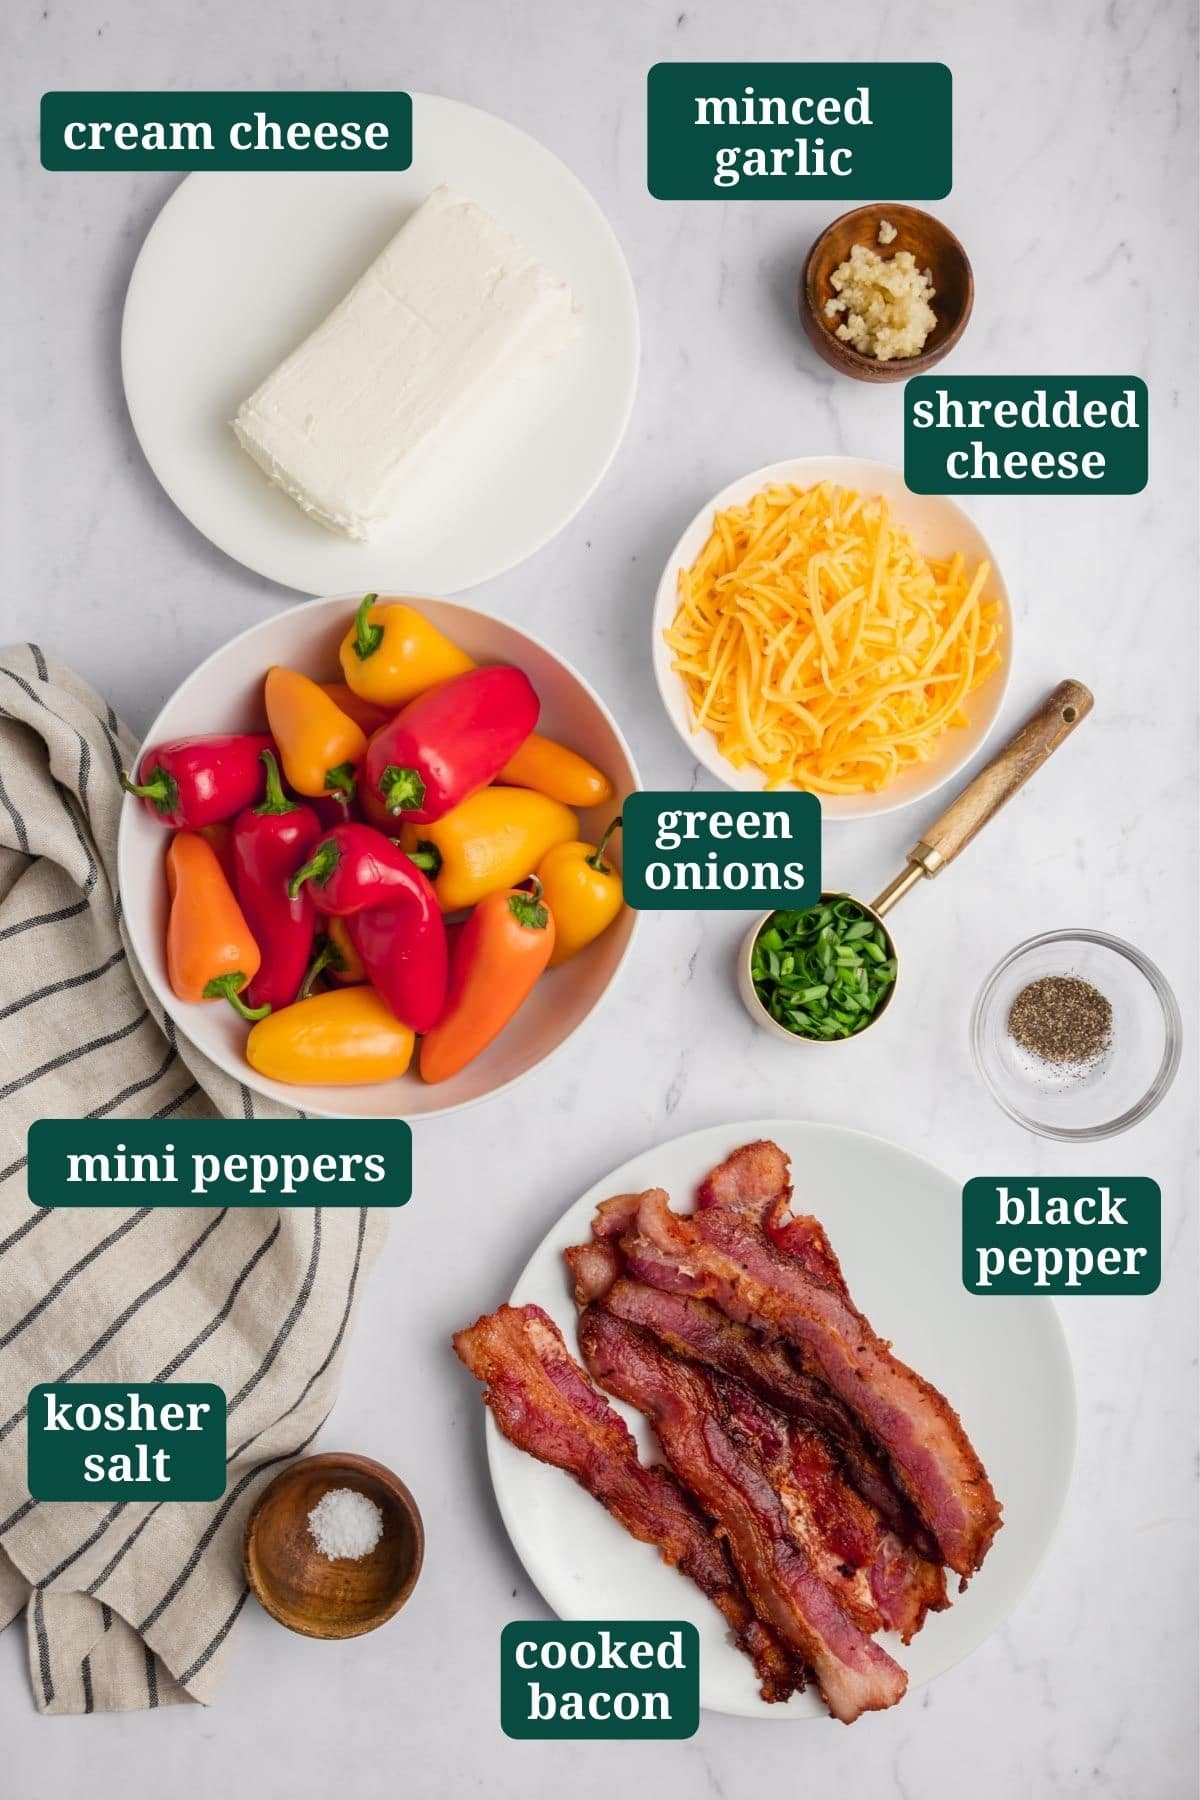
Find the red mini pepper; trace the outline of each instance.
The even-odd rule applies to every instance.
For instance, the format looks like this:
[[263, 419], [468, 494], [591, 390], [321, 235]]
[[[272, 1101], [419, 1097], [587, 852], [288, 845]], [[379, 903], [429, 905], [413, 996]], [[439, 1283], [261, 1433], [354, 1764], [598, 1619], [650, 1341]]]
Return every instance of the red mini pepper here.
[[269, 733], [193, 737], [149, 748], [140, 757], [137, 782], [122, 770], [120, 783], [128, 793], [143, 799], [152, 815], [170, 828], [196, 830], [231, 818], [254, 801], [261, 787], [260, 753], [273, 747]]
[[393, 816], [420, 823], [435, 821], [491, 782], [535, 729], [540, 705], [529, 679], [517, 668], [499, 665], [473, 669], [442, 683], [412, 701], [370, 739], [364, 766], [365, 784]]
[[261, 762], [266, 771], [266, 793], [260, 804], [242, 811], [234, 825], [232, 842], [237, 898], [262, 955], [260, 968], [245, 992], [252, 1006], [268, 1003], [274, 1010], [290, 1005], [296, 998], [308, 966], [316, 925], [316, 909], [309, 890], [290, 895], [289, 881], [312, 852], [323, 830], [314, 810], [287, 798], [284, 794], [275, 755], [269, 750], [261, 751]]
[[358, 816], [357, 799], [339, 790], [325, 795], [306, 798], [306, 803], [316, 815], [324, 832], [350, 821]]
[[395, 843], [371, 827], [350, 822], [326, 834], [291, 880], [288, 892], [297, 896], [307, 883], [318, 911], [350, 920], [350, 935], [371, 984], [399, 1020], [415, 1032], [426, 1032], [442, 1014], [448, 977], [446, 935], [436, 894], [427, 878]]
[[415, 896], [410, 907], [372, 907], [346, 920], [351, 942], [362, 962], [368, 981], [398, 1020], [419, 1035], [436, 1026], [444, 1010], [449, 974], [448, 944], [438, 902], [429, 883], [425, 882], [428, 895]]
[[350, 821], [324, 833], [305, 863], [297, 869], [289, 884], [289, 893], [297, 896], [306, 883], [311, 885], [316, 906], [322, 913], [345, 918], [371, 907], [402, 904], [411, 890], [414, 877], [422, 874], [395, 842], [373, 827]]

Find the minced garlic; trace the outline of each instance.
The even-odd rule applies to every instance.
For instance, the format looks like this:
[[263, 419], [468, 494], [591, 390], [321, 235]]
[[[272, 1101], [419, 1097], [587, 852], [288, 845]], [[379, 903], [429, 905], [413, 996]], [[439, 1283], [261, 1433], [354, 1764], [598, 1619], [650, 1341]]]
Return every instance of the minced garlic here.
[[[938, 322], [930, 303], [936, 294], [929, 270], [918, 272], [912, 252], [901, 250], [885, 260], [869, 245], [853, 244], [849, 257], [833, 271], [830, 280], [836, 295], [825, 304], [825, 316], [831, 320], [841, 313], [847, 315], [834, 334], [860, 353], [884, 361], [918, 355]], [[878, 243], [891, 244], [899, 233], [888, 220], [881, 220], [878, 230]]]

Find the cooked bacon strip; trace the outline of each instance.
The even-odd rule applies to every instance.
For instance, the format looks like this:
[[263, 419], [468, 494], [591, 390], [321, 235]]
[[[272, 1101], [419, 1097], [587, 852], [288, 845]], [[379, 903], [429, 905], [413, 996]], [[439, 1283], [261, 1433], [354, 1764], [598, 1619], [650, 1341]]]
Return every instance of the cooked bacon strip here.
[[898, 1633], [906, 1645], [920, 1629], [928, 1613], [948, 1608], [945, 1574], [941, 1564], [926, 1558], [884, 1526], [878, 1515], [846, 1478], [841, 1465], [823, 1435], [794, 1421], [789, 1426], [790, 1484], [784, 1491], [800, 1494], [815, 1531], [847, 1560], [865, 1552], [864, 1574], [874, 1608], [883, 1626]]
[[[647, 1331], [662, 1347], [738, 1378], [724, 1384], [730, 1416], [757, 1438], [760, 1457], [812, 1562], [847, 1612], [863, 1630], [892, 1629], [908, 1644], [929, 1613], [949, 1606], [942, 1566], [888, 1526], [889, 1515], [900, 1512], [906, 1534], [914, 1532], [927, 1545], [931, 1541], [848, 1415], [825, 1386], [802, 1375], [790, 1361], [785, 1346], [767, 1343], [728, 1319], [711, 1303], [662, 1293], [621, 1275], [609, 1284], [611, 1246], [592, 1243], [564, 1252], [575, 1272], [578, 1304], [603, 1297], [608, 1312]], [[585, 1293], [580, 1270], [591, 1276], [595, 1293]]]
[[842, 1477], [833, 1457], [815, 1431], [791, 1422], [748, 1391], [742, 1384], [719, 1375], [702, 1376], [731, 1438], [770, 1482], [781, 1503], [792, 1538], [849, 1619], [867, 1634], [881, 1630], [885, 1622], [873, 1596], [869, 1573], [882, 1532], [878, 1519]]
[[593, 1218], [592, 1224], [593, 1236], [598, 1240], [621, 1237], [636, 1217], [641, 1198], [641, 1194], [620, 1194], [600, 1203]]
[[[761, 1170], [754, 1165], [751, 1197], [741, 1204], [711, 1201], [686, 1218], [673, 1212], [662, 1189], [644, 1193], [635, 1221], [621, 1241], [629, 1272], [654, 1287], [712, 1299], [734, 1320], [788, 1341], [864, 1425], [886, 1455], [895, 1478], [934, 1537], [944, 1561], [965, 1580], [980, 1566], [1000, 1523], [1000, 1509], [984, 1469], [951, 1405], [934, 1387], [898, 1360], [834, 1283], [816, 1278], [796, 1257], [775, 1247], [764, 1224]], [[719, 1170], [704, 1184], [709, 1193], [722, 1191]], [[736, 1175], [728, 1187], [741, 1193]]]
[[[733, 1321], [712, 1302], [659, 1290], [622, 1274], [609, 1286], [583, 1285], [577, 1272], [577, 1299], [581, 1290], [585, 1300], [604, 1297], [608, 1308], [618, 1316], [645, 1329], [678, 1355], [685, 1356], [732, 1376], [792, 1418], [808, 1423], [824, 1434], [836, 1448], [855, 1488], [876, 1510], [887, 1526], [923, 1557], [937, 1557], [937, 1547], [852, 1414], [823, 1381], [800, 1367], [785, 1344], [764, 1338], [749, 1327]], [[575, 1270], [575, 1251], [567, 1251], [567, 1258]], [[594, 1269], [593, 1259], [585, 1257], [582, 1264]]]
[[722, 1550], [682, 1488], [666, 1468], [642, 1466], [628, 1428], [571, 1357], [555, 1324], [538, 1306], [505, 1306], [453, 1336], [454, 1351], [486, 1388], [485, 1398], [501, 1431], [516, 1446], [574, 1476], [637, 1540], [657, 1546], [664, 1560], [688, 1576], [722, 1611], [740, 1647], [752, 1658], [764, 1701], [782, 1701], [804, 1686], [804, 1666], [771, 1628], [758, 1618]]
[[[697, 1211], [716, 1206], [744, 1213], [749, 1218], [761, 1221], [791, 1195], [789, 1161], [783, 1151], [770, 1140], [758, 1140], [734, 1151], [701, 1182], [696, 1195]], [[635, 1213], [627, 1208], [625, 1216], [631, 1223]]]
[[883, 1627], [897, 1631], [906, 1645], [921, 1628], [928, 1612], [948, 1607], [944, 1570], [900, 1540], [847, 1480], [843, 1468], [822, 1434], [799, 1422], [787, 1420], [753, 1400], [738, 1383], [725, 1382], [725, 1389], [746, 1399], [770, 1419], [765, 1440], [761, 1423], [756, 1427], [760, 1443], [768, 1444], [777, 1421], [785, 1426], [786, 1437], [774, 1463], [764, 1463], [783, 1500], [794, 1530], [806, 1547], [819, 1546], [824, 1555], [813, 1555], [814, 1565], [854, 1622], [869, 1631]]
[[874, 1601], [886, 1625], [898, 1633], [906, 1645], [920, 1631], [928, 1613], [945, 1610], [950, 1606], [944, 1569], [940, 1564], [924, 1558], [890, 1531], [883, 1531], [869, 1571], [869, 1580]]
[[612, 1239], [592, 1240], [564, 1250], [564, 1258], [572, 1272], [576, 1305], [581, 1309], [590, 1302], [604, 1298], [616, 1283], [620, 1273], [620, 1257], [617, 1245]]
[[739, 1446], [717, 1386], [720, 1380], [664, 1352], [645, 1334], [615, 1318], [601, 1306], [589, 1306], [580, 1319], [580, 1345], [591, 1373], [610, 1391], [650, 1416], [669, 1462], [723, 1537], [754, 1608], [811, 1668], [833, 1717], [850, 1724], [865, 1711], [887, 1708], [903, 1697], [907, 1675], [874, 1641], [849, 1620], [795, 1538], [782, 1503], [756, 1459]]

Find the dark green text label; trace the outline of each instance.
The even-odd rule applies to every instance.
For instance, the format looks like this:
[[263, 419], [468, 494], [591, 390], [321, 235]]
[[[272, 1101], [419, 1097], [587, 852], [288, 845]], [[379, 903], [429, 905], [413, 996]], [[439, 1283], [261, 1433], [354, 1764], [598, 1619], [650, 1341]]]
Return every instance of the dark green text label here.
[[821, 888], [820, 803], [812, 794], [717, 794], [688, 791], [645, 791], [630, 796], [622, 810], [623, 891], [627, 904], [639, 910], [803, 910], [817, 902]]
[[226, 1486], [226, 1396], [218, 1386], [205, 1383], [45, 1383], [31, 1389], [28, 1404], [27, 1484], [32, 1497], [39, 1501], [208, 1501], [222, 1497]]
[[648, 187], [659, 200], [936, 199], [949, 194], [952, 183], [952, 76], [941, 63], [752, 63], [664, 62], [651, 67], [648, 77]]
[[35, 1121], [28, 1131], [28, 1193], [34, 1204], [55, 1207], [115, 1206], [202, 1207], [255, 1206], [401, 1206], [412, 1196], [412, 1143], [410, 1127], [402, 1120], [52, 1120]]
[[1133, 494], [1145, 488], [1148, 474], [1148, 392], [1144, 381], [1134, 376], [1053, 377], [1025, 376], [919, 377], [907, 382], [905, 392], [905, 482], [916, 493]]
[[1100, 1294], [1147, 1295], [1158, 1289], [1161, 1267], [1161, 1201], [1158, 1183], [1145, 1177], [1030, 1178], [974, 1178], [963, 1188], [962, 1267], [964, 1285], [974, 1294]]
[[286, 169], [407, 169], [412, 157], [412, 107], [406, 92], [54, 92], [44, 93], [41, 104], [41, 162], [46, 170], [133, 168], [241, 170]]
[[695, 1626], [685, 1622], [625, 1621], [571, 1624], [513, 1622], [504, 1627], [501, 1638], [501, 1725], [510, 1738], [688, 1738], [697, 1731], [699, 1720], [699, 1639]]

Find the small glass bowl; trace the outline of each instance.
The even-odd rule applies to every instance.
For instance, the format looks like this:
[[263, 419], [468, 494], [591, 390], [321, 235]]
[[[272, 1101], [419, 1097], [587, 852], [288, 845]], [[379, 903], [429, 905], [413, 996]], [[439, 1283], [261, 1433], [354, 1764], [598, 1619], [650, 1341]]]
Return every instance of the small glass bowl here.
[[[1118, 1134], [1144, 1118], [1162, 1099], [1177, 1072], [1181, 1051], [1182, 1022], [1174, 995], [1159, 969], [1135, 947], [1107, 934], [1086, 930], [1063, 930], [1036, 936], [1010, 951], [987, 978], [976, 1001], [971, 1020], [971, 1041], [976, 1064], [995, 1101], [1019, 1124], [1043, 1136], [1063, 1140], [1092, 1140]], [[1014, 999], [1029, 983], [1048, 976], [1073, 976], [1092, 984], [1113, 1007], [1110, 1046], [1093, 1062], [1077, 1068], [1048, 1063], [1024, 1050], [1007, 1031], [1009, 1012]]]

